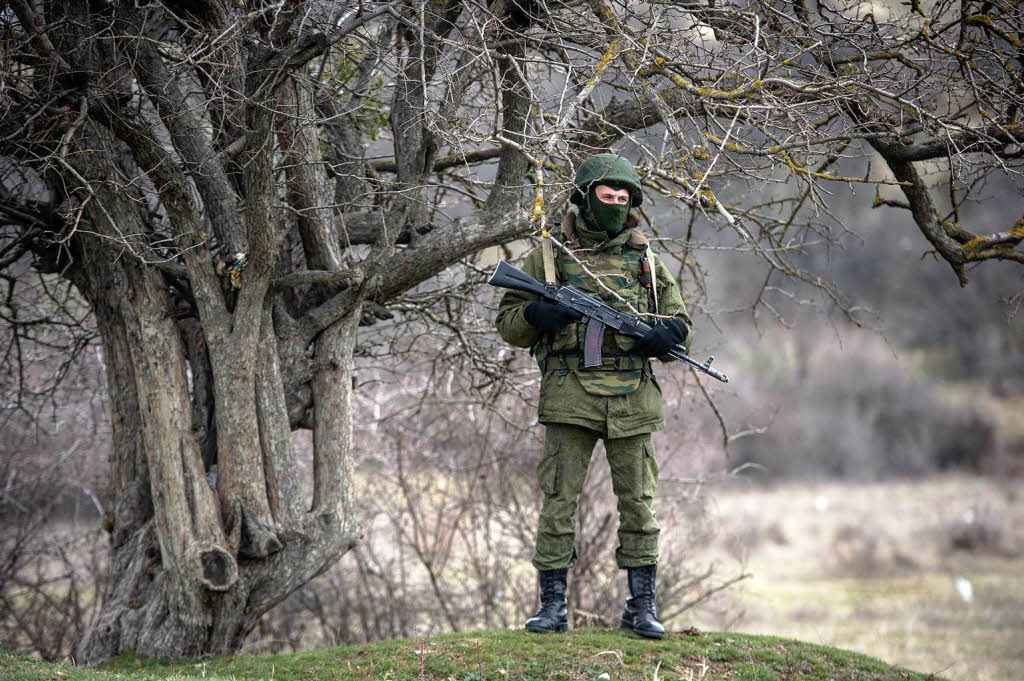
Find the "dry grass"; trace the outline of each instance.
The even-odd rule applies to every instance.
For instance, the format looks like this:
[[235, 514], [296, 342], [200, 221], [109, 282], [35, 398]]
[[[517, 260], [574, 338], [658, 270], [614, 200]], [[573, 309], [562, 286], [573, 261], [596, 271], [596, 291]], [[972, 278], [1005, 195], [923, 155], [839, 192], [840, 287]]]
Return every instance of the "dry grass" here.
[[[944, 476], [900, 482], [869, 483], [788, 483], [769, 488], [717, 487], [711, 493], [719, 530], [715, 544], [706, 550], [706, 559], [744, 560], [754, 577], [726, 596], [745, 613], [733, 627], [741, 631], [779, 635], [859, 651], [895, 664], [964, 681], [1018, 681], [1024, 673], [1024, 497], [1019, 481], [959, 476]], [[728, 624], [706, 610], [694, 623], [711, 629]], [[967, 602], [957, 590], [957, 578], [969, 580], [973, 597]], [[961, 541], [965, 533], [979, 541]]]

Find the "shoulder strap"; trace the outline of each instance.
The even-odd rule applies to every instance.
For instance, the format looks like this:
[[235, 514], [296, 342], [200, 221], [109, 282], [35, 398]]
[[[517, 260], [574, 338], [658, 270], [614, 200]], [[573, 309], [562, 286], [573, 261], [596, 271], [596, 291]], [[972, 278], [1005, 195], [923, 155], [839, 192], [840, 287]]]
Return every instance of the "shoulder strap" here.
[[657, 288], [658, 284], [657, 280], [656, 257], [649, 243], [646, 246], [645, 256], [648, 261], [650, 267], [652, 283], [651, 289], [653, 300], [654, 313], [659, 314], [658, 303], [658, 297]]
[[653, 301], [654, 313], [658, 315], [657, 284], [656, 257], [648, 239], [639, 228], [633, 228], [630, 235], [629, 241], [630, 245], [645, 250], [645, 258], [650, 266], [651, 286], [651, 290]]
[[[558, 271], [549, 232], [545, 231], [542, 235], [542, 252], [544, 267], [545, 279], [545, 283], [550, 286], [556, 286], [558, 282]], [[569, 209], [564, 216], [561, 222], [561, 235], [563, 244], [567, 244], [575, 238], [575, 223], [576, 213]]]
[[542, 234], [542, 251], [545, 282], [548, 288], [553, 288], [557, 286], [557, 279], [554, 260], [553, 247], [550, 237], [550, 233], [546, 230]]

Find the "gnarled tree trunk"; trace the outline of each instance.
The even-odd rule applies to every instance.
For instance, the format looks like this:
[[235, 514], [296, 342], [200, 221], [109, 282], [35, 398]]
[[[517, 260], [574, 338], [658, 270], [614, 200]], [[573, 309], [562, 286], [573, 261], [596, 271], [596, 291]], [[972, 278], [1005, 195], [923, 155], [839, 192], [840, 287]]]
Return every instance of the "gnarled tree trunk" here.
[[[348, 489], [352, 460], [351, 419], [334, 422], [333, 454], [318, 464], [322, 502], [310, 509], [303, 506], [270, 303], [268, 299], [253, 323], [258, 336], [249, 348], [205, 347], [223, 340], [207, 331], [204, 342], [185, 342], [190, 330], [179, 320], [165, 275], [129, 257], [118, 257], [123, 248], [115, 235], [142, 229], [137, 209], [119, 192], [101, 189], [89, 221], [105, 239], [76, 239], [78, 262], [68, 270], [95, 310], [107, 365], [113, 430], [111, 539], [111, 578], [104, 591], [102, 609], [77, 650], [77, 660], [90, 664], [126, 650], [161, 656], [186, 656], [234, 652], [265, 611], [328, 567], [355, 544], [359, 534]], [[331, 356], [332, 406], [347, 416], [353, 350], [359, 307], [329, 328]], [[192, 405], [206, 402], [211, 389], [218, 437], [217, 463], [237, 460], [236, 468], [206, 468], [196, 433], [204, 427], [205, 413]], [[88, 158], [114, 141], [90, 127]]]
[[[435, 3], [417, 32], [372, 3], [288, 3], [266, 14], [211, 0], [141, 8], [134, 3], [16, 3], [20, 23], [31, 34], [29, 62], [49, 65], [29, 72], [38, 91], [55, 88], [70, 105], [52, 119], [51, 161], [40, 168], [39, 183], [50, 188], [49, 217], [64, 233], [33, 245], [50, 270], [69, 276], [92, 306], [102, 340], [112, 414], [111, 503], [105, 521], [111, 533], [111, 572], [97, 617], [75, 651], [78, 662], [93, 664], [126, 650], [154, 656], [194, 656], [235, 652], [264, 613], [338, 560], [360, 537], [352, 489], [354, 352], [365, 305], [379, 306], [468, 254], [519, 235], [529, 226], [522, 215], [510, 215], [520, 191], [501, 192], [503, 201], [454, 225], [448, 234], [420, 236], [437, 144], [427, 116], [427, 88], [463, 7], [459, 2]], [[371, 32], [387, 44], [403, 33], [400, 76], [390, 105], [399, 178], [372, 201], [374, 172], [358, 154], [367, 136], [353, 115], [366, 91], [343, 99], [312, 78], [314, 57], [336, 70], [348, 69], [347, 52], [334, 53], [331, 46], [375, 17], [382, 23]], [[295, 428], [312, 428], [314, 453], [309, 485], [304, 485], [290, 435]], [[519, 151], [509, 150], [501, 159], [503, 179], [520, 183], [526, 167]], [[458, 107], [470, 79], [463, 75], [447, 91], [444, 107]], [[357, 78], [381, 69], [379, 59], [368, 57]], [[396, 251], [396, 242], [419, 238], [418, 248]], [[326, 129], [317, 111], [332, 111]], [[519, 133], [526, 106], [518, 100]], [[361, 203], [368, 209], [354, 215], [346, 212]]]

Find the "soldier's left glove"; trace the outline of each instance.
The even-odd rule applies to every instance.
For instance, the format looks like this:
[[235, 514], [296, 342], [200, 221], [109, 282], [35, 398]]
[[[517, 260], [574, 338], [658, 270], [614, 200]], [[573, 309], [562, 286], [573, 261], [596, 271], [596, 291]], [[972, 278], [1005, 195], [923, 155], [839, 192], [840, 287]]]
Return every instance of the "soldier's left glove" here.
[[653, 325], [650, 331], [636, 342], [633, 353], [645, 357], [657, 357], [665, 354], [675, 346], [683, 343], [689, 335], [689, 331], [685, 323], [677, 319], [664, 319]]

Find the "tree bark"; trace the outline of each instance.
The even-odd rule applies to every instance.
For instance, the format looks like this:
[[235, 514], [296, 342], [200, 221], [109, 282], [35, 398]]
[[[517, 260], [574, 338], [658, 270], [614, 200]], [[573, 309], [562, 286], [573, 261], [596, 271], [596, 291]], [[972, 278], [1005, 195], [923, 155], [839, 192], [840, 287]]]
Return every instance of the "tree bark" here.
[[[113, 412], [112, 424], [115, 453], [113, 459], [112, 578], [104, 593], [104, 605], [77, 650], [77, 659], [87, 663], [101, 660], [126, 649], [164, 655], [169, 648], [183, 655], [202, 650], [213, 615], [207, 604], [211, 593], [230, 589], [238, 580], [238, 564], [225, 542], [214, 494], [206, 482], [198, 443], [192, 433], [192, 414], [180, 336], [173, 319], [162, 276], [139, 266], [132, 258], [115, 258], [108, 241], [83, 240], [83, 258], [87, 264], [84, 290], [93, 305], [103, 340]], [[101, 225], [112, 217], [122, 228], [139, 221], [137, 211], [120, 196], [110, 191], [101, 197], [106, 215], [94, 217], [94, 224]]]
[[[105, 175], [92, 156], [119, 144], [111, 135], [90, 123], [76, 165], [94, 181], [87, 215], [101, 238], [75, 235], [82, 263], [71, 271], [95, 310], [107, 364], [115, 450], [112, 458], [111, 579], [104, 591], [101, 609], [76, 650], [76, 660], [90, 665], [127, 650], [154, 656], [193, 656], [236, 652], [263, 613], [331, 565], [355, 544], [360, 532], [351, 514], [352, 434], [350, 417], [352, 357], [359, 311], [341, 321], [320, 342], [325, 358], [315, 392], [325, 414], [319, 418], [329, 453], [317, 456], [319, 500], [312, 510], [303, 507], [298, 468], [291, 446], [289, 422], [269, 290], [274, 239], [264, 235], [256, 267], [246, 281], [250, 300], [231, 318], [217, 291], [206, 290], [207, 300], [197, 303], [201, 319], [177, 320], [164, 274], [121, 252], [117, 235], [143, 232], [141, 211]], [[209, 404], [211, 376], [213, 417], [216, 423], [217, 492], [210, 484], [200, 444], [204, 429], [194, 427]], [[183, 235], [188, 231], [191, 210], [173, 180], [162, 187]], [[192, 249], [189, 282], [208, 277], [209, 262], [199, 262], [206, 249]], [[269, 202], [249, 216], [269, 224]], [[257, 319], [236, 317], [260, 301]], [[201, 320], [203, 339], [186, 338]], [[246, 339], [246, 349], [232, 344]]]

